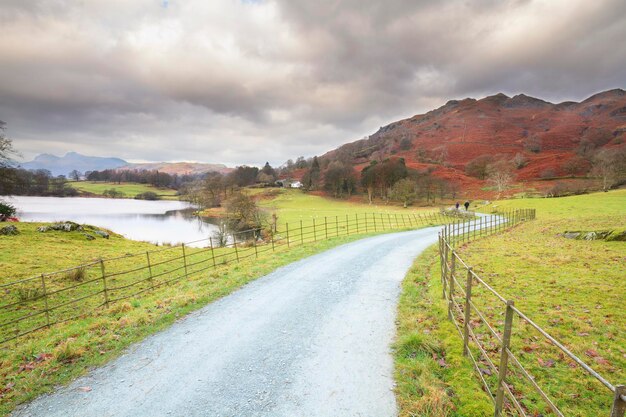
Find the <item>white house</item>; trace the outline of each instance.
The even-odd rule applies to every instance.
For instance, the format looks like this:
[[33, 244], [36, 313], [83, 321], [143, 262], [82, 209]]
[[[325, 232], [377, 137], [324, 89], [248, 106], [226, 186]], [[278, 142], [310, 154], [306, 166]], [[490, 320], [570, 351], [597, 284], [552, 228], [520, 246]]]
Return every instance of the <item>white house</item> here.
[[295, 181], [291, 183], [290, 187], [293, 188], [302, 188], [303, 184], [299, 181]]

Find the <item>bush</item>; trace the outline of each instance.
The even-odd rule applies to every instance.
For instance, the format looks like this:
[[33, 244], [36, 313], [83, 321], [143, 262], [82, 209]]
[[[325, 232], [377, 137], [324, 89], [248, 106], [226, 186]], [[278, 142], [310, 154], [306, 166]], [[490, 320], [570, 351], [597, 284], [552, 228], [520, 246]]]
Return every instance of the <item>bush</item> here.
[[159, 200], [159, 196], [154, 192], [150, 191], [149, 191], [142, 193], [138, 194], [133, 198], [140, 200], [148, 200], [152, 201]]
[[6, 219], [7, 218], [12, 217], [16, 214], [17, 210], [14, 206], [8, 203], [2, 202], [0, 202], [0, 221], [5, 221]]
[[118, 191], [114, 188], [110, 188], [112, 189], [107, 189], [103, 191], [103, 196], [111, 198], [120, 198], [124, 197], [124, 193], [120, 191]]
[[86, 271], [84, 267], [78, 267], [80, 268], [73, 269], [65, 273], [65, 279], [75, 282], [81, 282], [85, 280], [86, 276]]

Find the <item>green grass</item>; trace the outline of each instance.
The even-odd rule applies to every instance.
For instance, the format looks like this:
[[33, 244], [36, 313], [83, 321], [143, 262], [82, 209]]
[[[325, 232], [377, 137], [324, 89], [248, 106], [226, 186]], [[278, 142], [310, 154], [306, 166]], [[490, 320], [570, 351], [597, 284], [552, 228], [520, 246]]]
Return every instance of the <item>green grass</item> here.
[[100, 181], [75, 181], [68, 183], [74, 188], [81, 192], [87, 193], [98, 196], [102, 196], [104, 191], [110, 189], [114, 189], [124, 194], [124, 198], [134, 198], [136, 195], [147, 192], [154, 192], [158, 195], [160, 199], [173, 200], [178, 199], [176, 190], [165, 188], [158, 188], [148, 184], [132, 183], [98, 182]]
[[14, 281], [41, 273], [54, 271], [90, 262], [102, 258], [111, 258], [126, 254], [158, 249], [154, 244], [129, 240], [112, 232], [109, 239], [98, 237], [92, 241], [88, 241], [80, 232], [71, 232], [51, 231], [44, 233], [37, 232], [37, 227], [46, 225], [48, 223], [37, 223], [23, 222], [16, 224], [21, 234], [17, 236], [0, 236], [0, 284]]
[[310, 222], [313, 218], [323, 221], [324, 217], [333, 222], [337, 217], [344, 220], [347, 214], [351, 219], [355, 214], [362, 215], [376, 213], [392, 214], [434, 212], [433, 208], [422, 208], [410, 207], [405, 209], [400, 206], [379, 204], [368, 205], [365, 201], [357, 202], [340, 200], [323, 197], [297, 190], [287, 189], [253, 189], [252, 192], [259, 197], [258, 205], [268, 213], [275, 213], [279, 224], [289, 223], [291, 225], [301, 222]]
[[[590, 230], [623, 229], [626, 224], [626, 189], [611, 192], [550, 199], [507, 200], [495, 203], [495, 210], [523, 207], [537, 209], [537, 219], [500, 234], [475, 241], [459, 248], [459, 255], [490, 285], [506, 298], [514, 300], [519, 309], [615, 385], [626, 382], [626, 346], [623, 335], [626, 324], [624, 309], [626, 287], [622, 285], [626, 270], [626, 242], [585, 241], [565, 239], [560, 234], [567, 230]], [[612, 394], [591, 377], [587, 376], [529, 326], [516, 320], [511, 348], [543, 388], [547, 391], [566, 415], [576, 416], [609, 415]], [[522, 385], [518, 375], [512, 377], [522, 391], [523, 403], [530, 411], [545, 412], [545, 403], [526, 385]], [[484, 298], [481, 304], [487, 315], [497, 325], [501, 324], [504, 308], [494, 301]], [[478, 297], [485, 293], [475, 292]]]
[[462, 344], [452, 323], [447, 319], [446, 304], [441, 299], [441, 287], [438, 254], [435, 247], [431, 247], [418, 257], [402, 284], [402, 294], [399, 302], [397, 324], [397, 340], [394, 347], [396, 394], [401, 417], [484, 417], [493, 415], [491, 403], [486, 394], [482, 392], [478, 380], [474, 377], [471, 363], [462, 356]]

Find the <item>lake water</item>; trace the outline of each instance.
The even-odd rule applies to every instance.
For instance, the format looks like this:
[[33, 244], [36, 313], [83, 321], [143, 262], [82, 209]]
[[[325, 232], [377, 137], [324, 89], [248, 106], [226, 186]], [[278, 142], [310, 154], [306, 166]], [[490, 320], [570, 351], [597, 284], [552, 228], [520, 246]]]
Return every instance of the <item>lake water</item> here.
[[[71, 221], [82, 224], [88, 224], [108, 229], [131, 239], [161, 244], [166, 243], [174, 244], [191, 242], [209, 238], [217, 230], [216, 226], [190, 214], [194, 209], [189, 203], [178, 201], [152, 201], [120, 199], [86, 198], [73, 197], [69, 198], [13, 196], [2, 198], [16, 207], [20, 221], [46, 222]], [[190, 246], [208, 246], [208, 242], [204, 241], [190, 244]]]

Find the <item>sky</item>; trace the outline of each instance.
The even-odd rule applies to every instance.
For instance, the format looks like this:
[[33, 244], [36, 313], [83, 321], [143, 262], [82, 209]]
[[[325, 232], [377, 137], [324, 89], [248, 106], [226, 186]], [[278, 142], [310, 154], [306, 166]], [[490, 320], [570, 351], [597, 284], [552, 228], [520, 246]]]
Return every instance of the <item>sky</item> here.
[[69, 151], [98, 156], [116, 156], [131, 161], [190, 161], [260, 165], [268, 161], [275, 166], [300, 156], [311, 157], [374, 133], [380, 126], [439, 107], [451, 99], [479, 98], [500, 92], [510, 95], [522, 93], [554, 102], [580, 101], [597, 92], [626, 86], [626, 2], [622, 0], [430, 0], [55, 0], [1, 0], [0, 13], [0, 120], [7, 122], [7, 133], [25, 161], [42, 152], [62, 155]]

